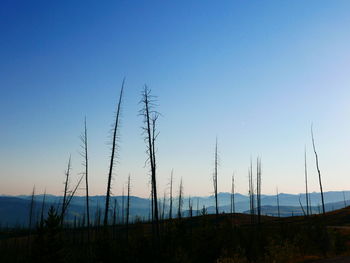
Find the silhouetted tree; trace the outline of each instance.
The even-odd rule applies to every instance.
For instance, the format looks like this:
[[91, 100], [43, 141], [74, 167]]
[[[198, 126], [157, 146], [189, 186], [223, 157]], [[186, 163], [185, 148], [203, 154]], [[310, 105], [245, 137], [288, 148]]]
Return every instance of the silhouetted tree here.
[[182, 219], [181, 218], [182, 216], [182, 212], [183, 198], [182, 200], [183, 196], [183, 184], [182, 179], [181, 177], [179, 188], [178, 206], [178, 218]]
[[306, 199], [306, 213], [308, 217], [310, 214], [310, 205], [309, 198], [308, 187], [308, 183], [307, 166], [307, 161], [306, 152], [306, 148], [305, 146], [304, 157], [304, 167], [305, 179], [306, 195], [305, 193]]
[[84, 175], [82, 175], [78, 181], [76, 185], [73, 189], [74, 190], [69, 191], [67, 190], [68, 195], [64, 198], [65, 200], [62, 205], [63, 207], [61, 213], [61, 225], [63, 224], [62, 215], [64, 216], [68, 208], [70, 203], [75, 195], [75, 194], [79, 187], [84, 177]]
[[147, 147], [146, 153], [148, 157], [147, 159], [150, 165], [151, 179], [153, 205], [154, 211], [152, 214], [154, 217], [153, 223], [155, 226], [155, 234], [158, 240], [159, 238], [159, 220], [158, 205], [157, 188], [156, 171], [156, 167], [155, 142], [158, 134], [156, 132], [156, 122], [158, 118], [159, 113], [154, 110], [155, 100], [147, 86], [146, 85], [142, 93], [142, 98], [140, 102], [143, 106], [140, 112], [144, 119], [144, 124], [143, 131], [145, 136], [145, 140]]
[[232, 178], [231, 193], [231, 214], [234, 214], [235, 212], [235, 201], [234, 199], [235, 195], [234, 197], [235, 193], [235, 185], [234, 178], [234, 174], [233, 172]]
[[253, 168], [252, 161], [251, 159], [250, 168], [248, 169], [249, 185], [249, 193], [250, 205], [251, 223], [253, 223], [254, 222], [255, 206], [254, 187], [253, 174]]
[[123, 79], [122, 86], [120, 92], [115, 121], [113, 130], [112, 147], [110, 162], [108, 177], [106, 195], [106, 199], [104, 215], [104, 223], [105, 227], [108, 223], [109, 207], [110, 204], [111, 186], [113, 171], [114, 164], [116, 156], [117, 145], [117, 141], [120, 123], [121, 108], [123, 95], [125, 79]]
[[170, 201], [169, 206], [169, 219], [172, 219], [172, 215], [173, 211], [172, 212], [173, 204], [173, 192], [172, 194], [173, 190], [172, 192], [173, 188], [173, 168], [171, 172], [170, 185], [170, 198], [169, 203]]
[[218, 190], [217, 186], [218, 174], [218, 144], [217, 139], [216, 137], [215, 149], [214, 166], [213, 184], [214, 189], [215, 201], [215, 208], [216, 216], [217, 218], [219, 213], [218, 202]]
[[63, 225], [64, 219], [65, 210], [67, 199], [69, 183], [69, 180], [71, 168], [71, 157], [70, 155], [69, 159], [66, 172], [65, 173], [64, 193], [63, 198], [61, 212], [61, 225]]
[[63, 257], [62, 252], [63, 244], [61, 239], [59, 235], [61, 231], [61, 222], [62, 222], [61, 218], [57, 213], [54, 207], [50, 206], [48, 213], [47, 219], [45, 221], [45, 230], [47, 238], [46, 238], [44, 246], [44, 251], [41, 252], [45, 255], [45, 260], [42, 261], [44, 262], [62, 262]]
[[192, 218], [193, 214], [193, 210], [191, 196], [189, 196], [188, 199], [188, 205], [189, 213], [189, 217]]
[[277, 203], [278, 213], [278, 217], [280, 217], [280, 210], [279, 195], [278, 188], [276, 188], [276, 191], [277, 195], [276, 193]]
[[83, 158], [83, 162], [85, 178], [85, 183], [86, 197], [85, 195], [86, 203], [86, 210], [87, 228], [88, 242], [90, 242], [90, 219], [89, 200], [89, 192], [88, 173], [88, 144], [87, 129], [87, 125], [86, 118], [85, 116], [84, 123], [84, 133], [82, 134], [80, 140], [81, 138], [82, 148], [83, 150], [81, 154]]
[[316, 151], [315, 143], [314, 139], [313, 130], [313, 126], [311, 126], [311, 133], [313, 148], [315, 156], [316, 165], [319, 179], [320, 191], [321, 193], [322, 209], [323, 214], [325, 214], [325, 210], [324, 199], [322, 183], [321, 178], [321, 173], [319, 168], [319, 164], [318, 155]]
[[260, 225], [261, 221], [261, 159], [259, 158], [257, 158], [257, 190], [256, 196], [257, 194], [257, 206], [258, 222]]

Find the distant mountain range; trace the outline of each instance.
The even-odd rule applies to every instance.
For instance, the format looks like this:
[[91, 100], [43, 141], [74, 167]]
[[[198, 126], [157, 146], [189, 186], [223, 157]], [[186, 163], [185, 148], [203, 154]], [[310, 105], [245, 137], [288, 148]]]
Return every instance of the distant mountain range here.
[[[12, 196], [3, 196], [0, 196], [0, 224], [2, 227], [27, 226], [29, 219], [29, 212], [31, 196], [26, 195]], [[280, 211], [281, 216], [303, 215], [303, 209], [306, 210], [305, 194], [286, 194], [282, 193], [279, 195]], [[150, 217], [150, 199], [130, 196], [130, 214], [131, 220], [141, 219], [146, 220]], [[342, 208], [350, 203], [350, 191], [333, 191], [324, 193], [326, 211], [330, 211]], [[66, 220], [69, 222], [84, 220], [85, 208], [85, 196], [76, 196], [72, 200], [67, 213]], [[194, 214], [201, 213], [204, 206], [207, 213], [215, 213], [214, 200], [214, 196], [207, 196], [205, 197], [191, 197], [191, 201], [194, 212]], [[278, 212], [276, 195], [261, 195], [262, 213], [268, 215], [277, 216]], [[98, 221], [103, 211], [105, 200], [105, 196], [90, 196], [90, 207], [92, 222]], [[249, 213], [249, 196], [237, 193], [235, 196], [235, 208], [237, 213]], [[123, 216], [123, 199], [125, 212], [126, 196], [114, 196], [111, 201], [111, 210], [116, 204], [117, 219], [120, 223]], [[230, 213], [231, 193], [219, 193], [218, 196], [220, 211], [222, 213]], [[51, 205], [60, 210], [60, 205], [62, 201], [62, 196], [46, 195], [46, 200], [44, 208], [45, 215]], [[320, 193], [312, 192], [310, 196], [312, 208], [312, 213], [319, 213], [321, 201]], [[36, 195], [34, 203], [34, 216], [35, 220], [39, 220], [42, 205], [43, 195]], [[164, 207], [164, 217], [169, 217], [169, 203], [167, 199], [164, 206], [162, 203], [162, 199], [159, 204], [161, 215]], [[182, 209], [184, 216], [188, 215], [189, 207], [189, 199], [184, 197], [183, 207]], [[174, 201], [173, 216], [176, 216], [178, 201], [175, 197]], [[300, 206], [300, 201], [303, 207]]]

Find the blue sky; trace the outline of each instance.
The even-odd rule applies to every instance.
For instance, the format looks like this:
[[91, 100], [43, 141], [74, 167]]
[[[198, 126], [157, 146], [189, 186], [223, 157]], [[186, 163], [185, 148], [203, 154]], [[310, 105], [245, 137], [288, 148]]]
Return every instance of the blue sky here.
[[236, 172], [237, 192], [248, 193], [247, 172], [250, 159], [261, 155], [263, 172], [263, 193], [274, 193], [276, 186], [283, 192], [303, 192], [303, 150], [307, 147], [311, 190], [318, 191], [318, 182], [311, 149], [310, 126], [313, 122], [325, 191], [349, 189], [350, 119], [350, 73], [350, 1], [90, 1], [1, 1], [0, 16], [0, 194], [29, 194], [34, 183], [39, 192], [45, 190], [54, 194], [61, 194], [67, 158], [72, 154], [74, 178], [82, 171], [79, 136], [83, 127], [83, 118], [87, 115], [90, 146], [90, 180], [92, 194], [104, 194], [108, 170], [109, 133], [122, 79], [126, 77], [119, 158], [113, 188], [113, 194], [119, 194], [130, 172], [132, 178], [133, 194], [147, 197], [149, 190], [147, 168], [145, 168], [145, 147], [141, 134], [142, 119], [138, 115], [140, 95], [143, 85], [147, 84], [158, 97], [159, 111], [163, 114], [159, 121], [158, 160], [159, 191], [166, 190], [171, 168], [178, 184], [181, 176], [184, 180], [185, 194], [202, 195], [212, 194], [213, 153], [216, 135], [219, 142], [220, 161], [219, 174], [219, 191], [229, 191], [231, 173]]

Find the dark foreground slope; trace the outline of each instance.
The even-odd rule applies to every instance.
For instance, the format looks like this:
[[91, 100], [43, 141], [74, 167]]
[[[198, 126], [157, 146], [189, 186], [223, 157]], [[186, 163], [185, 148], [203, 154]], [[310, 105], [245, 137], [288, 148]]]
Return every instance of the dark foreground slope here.
[[330, 213], [324, 216], [278, 218], [263, 216], [259, 225], [257, 217], [244, 214], [237, 214], [207, 215], [189, 218], [165, 220], [160, 223], [160, 234], [158, 238], [155, 234], [155, 227], [150, 223], [135, 223], [129, 226], [123, 225], [110, 226], [105, 228], [101, 226], [94, 227], [89, 234], [86, 228], [79, 227], [73, 228], [61, 228], [57, 216], [52, 212], [43, 226], [39, 227], [29, 235], [28, 231], [20, 232], [2, 233], [2, 238], [0, 242], [0, 262], [171, 262], [188, 262], [203, 263], [253, 262], [262, 263], [273, 262], [284, 263], [311, 262], [318, 259], [346, 254], [349, 250], [349, 238], [350, 234], [348, 230], [350, 207]]

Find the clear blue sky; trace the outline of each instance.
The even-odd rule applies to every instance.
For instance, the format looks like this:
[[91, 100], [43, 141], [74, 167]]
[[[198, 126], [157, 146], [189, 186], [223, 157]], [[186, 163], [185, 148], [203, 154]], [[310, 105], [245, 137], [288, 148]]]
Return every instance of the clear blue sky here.
[[121, 82], [126, 77], [119, 158], [113, 188], [113, 194], [119, 194], [128, 174], [132, 176], [133, 194], [147, 197], [149, 190], [147, 170], [144, 166], [145, 158], [145, 147], [141, 134], [142, 118], [138, 116], [140, 93], [144, 84], [148, 84], [159, 100], [159, 110], [162, 114], [159, 124], [158, 158], [159, 191], [166, 189], [172, 167], [177, 183], [182, 176], [186, 195], [206, 195], [212, 193], [213, 154], [216, 135], [219, 142], [220, 161], [219, 176], [219, 191], [229, 191], [231, 173], [236, 171], [237, 191], [247, 193], [247, 171], [250, 159], [262, 156], [263, 170], [263, 193], [274, 193], [276, 185], [283, 192], [303, 192], [303, 153], [305, 143], [308, 150], [310, 189], [318, 191], [318, 183], [311, 149], [310, 126], [313, 121], [325, 191], [350, 189], [350, 105], [350, 1], [96, 1], [23, 1], [9, 0], [0, 2], [0, 194], [29, 194], [34, 183], [39, 191], [61, 194], [67, 158], [72, 153], [74, 177], [82, 171], [79, 136], [83, 127], [83, 118], [87, 116], [90, 147], [90, 178], [92, 194], [104, 194], [107, 176], [109, 149], [109, 134]]

